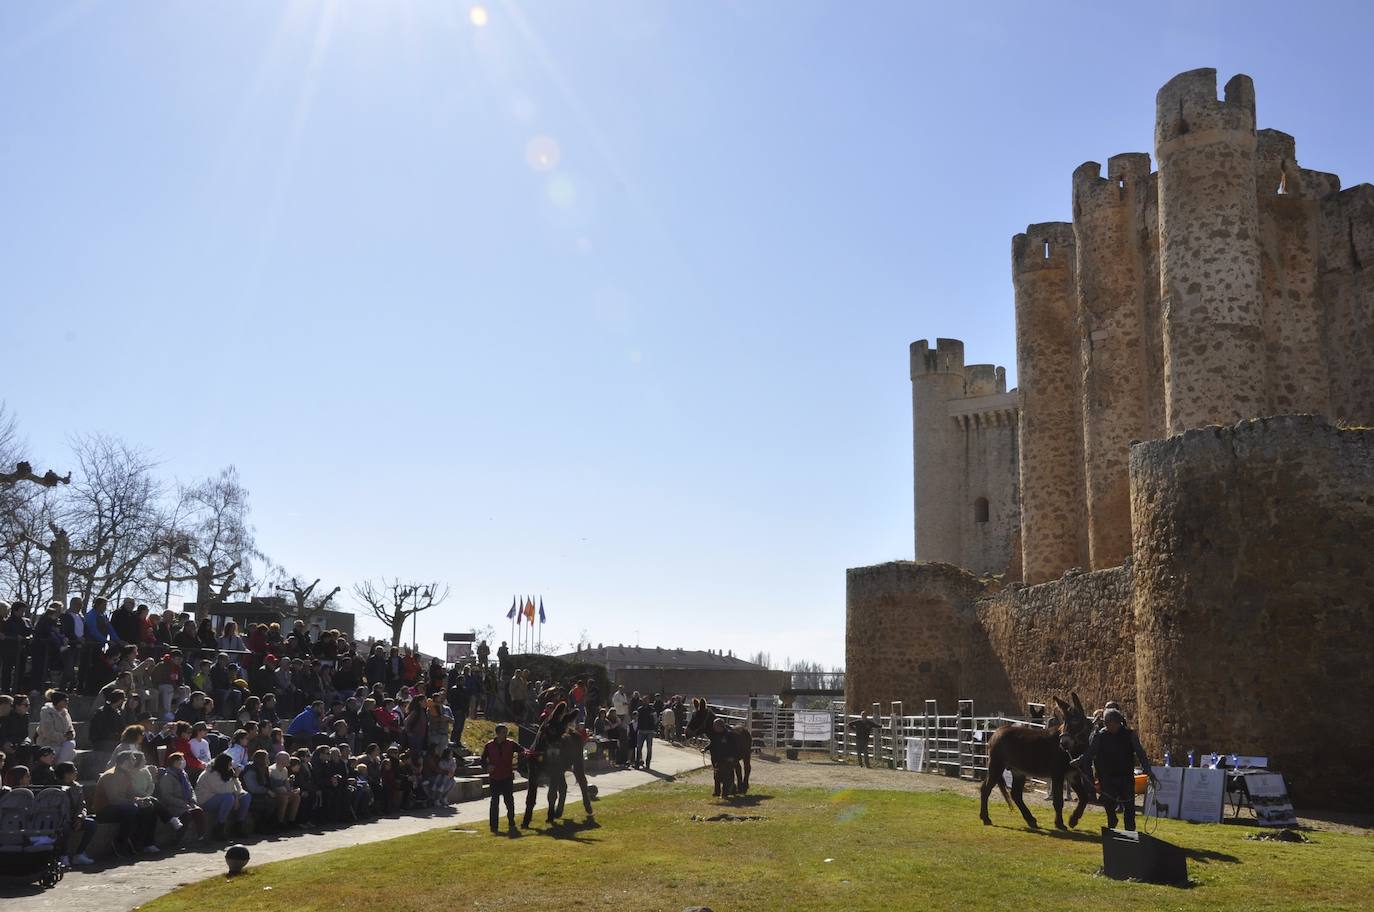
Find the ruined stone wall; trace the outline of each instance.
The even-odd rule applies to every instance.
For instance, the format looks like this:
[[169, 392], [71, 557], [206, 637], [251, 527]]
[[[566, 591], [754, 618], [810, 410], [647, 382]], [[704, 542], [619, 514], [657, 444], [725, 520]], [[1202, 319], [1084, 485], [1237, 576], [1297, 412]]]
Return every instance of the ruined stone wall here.
[[1073, 228], [1069, 223], [1033, 224], [1012, 239], [1020, 415], [1020, 478], [1022, 570], [1024, 580], [1033, 584], [1057, 577], [1067, 568], [1086, 565], [1087, 539], [1084, 499], [1082, 413], [1080, 395], [1080, 364], [1077, 334]]
[[1367, 769], [1374, 742], [1370, 697], [1374, 687], [1374, 485], [1374, 430], [1339, 429], [1314, 416], [1295, 416], [1247, 421], [1231, 427], [1209, 427], [1133, 448], [1131, 462], [1134, 556], [1132, 564], [1140, 734], [1151, 756], [1190, 749], [1268, 755], [1290, 781], [1297, 802], [1374, 808], [1374, 786]]
[[917, 712], [927, 698], [937, 700], [941, 707], [954, 707], [959, 699], [974, 699], [979, 706], [1015, 706], [1012, 690], [988, 646], [973, 609], [974, 600], [987, 591], [989, 583], [959, 568], [943, 564], [901, 561], [847, 570], [846, 602], [846, 700], [850, 707], [866, 707], [874, 702], [902, 701], [908, 712]]
[[1087, 707], [1096, 708], [1113, 699], [1121, 703], [1133, 719], [1136, 707], [1136, 675], [1130, 568], [1119, 567], [1091, 572], [1072, 572], [1060, 579], [1032, 586], [1014, 585], [978, 601], [975, 608], [979, 624], [1013, 690], [1016, 708], [1032, 701], [1048, 703], [1055, 695], [1067, 700], [1069, 690], [1076, 690]]

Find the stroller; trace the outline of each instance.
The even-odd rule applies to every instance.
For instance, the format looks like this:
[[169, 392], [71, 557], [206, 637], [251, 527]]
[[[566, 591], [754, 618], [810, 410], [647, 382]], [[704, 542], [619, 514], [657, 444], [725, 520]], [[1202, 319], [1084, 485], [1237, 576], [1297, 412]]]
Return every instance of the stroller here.
[[25, 883], [36, 883], [45, 888], [54, 886], [64, 877], [60, 862], [61, 846], [65, 843], [69, 803], [65, 791], [60, 788], [42, 789], [37, 796], [29, 788], [17, 788], [0, 797], [0, 879]]

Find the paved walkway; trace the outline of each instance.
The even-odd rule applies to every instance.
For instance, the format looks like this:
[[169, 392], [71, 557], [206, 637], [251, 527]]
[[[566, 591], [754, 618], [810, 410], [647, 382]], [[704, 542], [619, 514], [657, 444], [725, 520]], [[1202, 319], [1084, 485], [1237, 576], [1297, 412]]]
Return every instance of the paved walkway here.
[[[40, 912], [114, 912], [131, 909], [179, 887], [226, 872], [221, 845], [211, 852], [192, 847], [176, 854], [140, 857], [138, 861], [72, 869], [54, 889], [33, 893], [21, 893], [11, 890], [0, 891], [0, 908]], [[384, 818], [377, 821], [329, 831], [249, 841], [253, 865], [299, 857], [343, 847], [369, 843], [439, 828], [477, 822], [486, 827], [489, 802], [485, 798], [452, 806], [452, 810], [431, 815]], [[658, 742], [654, 748], [655, 772], [628, 770], [609, 772], [589, 777], [602, 797], [702, 767], [700, 752], [670, 747]], [[581, 816], [576, 785], [571, 783], [568, 807], [571, 816]], [[523, 795], [517, 795], [517, 813], [523, 810]], [[544, 812], [542, 804], [534, 819], [538, 825]]]

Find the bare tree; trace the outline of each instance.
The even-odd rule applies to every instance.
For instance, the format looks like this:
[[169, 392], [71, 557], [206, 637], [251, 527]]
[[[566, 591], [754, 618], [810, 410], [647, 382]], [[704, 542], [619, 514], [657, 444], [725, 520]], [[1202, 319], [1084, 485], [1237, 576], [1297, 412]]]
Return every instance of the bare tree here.
[[322, 594], [315, 594], [321, 581], [318, 577], [306, 586], [298, 576], [292, 576], [274, 585], [276, 591], [290, 596], [293, 613], [292, 622], [296, 619], [307, 620], [314, 614], [324, 611], [341, 591], [341, 587], [337, 586]]
[[0, 465], [14, 465], [16, 469], [12, 472], [0, 471], [0, 488], [13, 487], [23, 480], [48, 488], [70, 483], [71, 473], [60, 477], [51, 468], [41, 475], [34, 472], [31, 463], [17, 456], [20, 450], [16, 420], [0, 402]]
[[235, 468], [231, 465], [215, 476], [181, 489], [172, 515], [167, 519], [165, 532], [156, 544], [158, 550], [167, 552], [167, 561], [162, 573], [148, 572], [148, 580], [168, 586], [189, 582], [195, 583], [197, 613], [203, 616], [228, 600], [231, 595], [252, 591], [252, 559], [262, 557], [256, 547], [253, 530], [249, 522], [249, 493], [240, 481]]
[[154, 465], [147, 455], [115, 438], [100, 434], [77, 438], [73, 445], [78, 469], [77, 479], [59, 501], [56, 521], [51, 524], [54, 540], [46, 545], [51, 555], [53, 547], [64, 553], [64, 560], [54, 559], [54, 574], [64, 565], [68, 579], [54, 579], [54, 595], [72, 584], [88, 598], [113, 598], [128, 587], [143, 595], [147, 590], [146, 564], [165, 537], [162, 519], [156, 506], [162, 489], [150, 473]]
[[406, 622], [414, 616], [445, 601], [450, 593], [449, 587], [444, 586], [441, 591], [438, 583], [421, 584], [412, 582], [403, 582], [398, 578], [389, 583], [383, 577], [379, 584], [367, 581], [353, 585], [353, 595], [374, 617], [391, 629], [391, 646], [399, 646]]

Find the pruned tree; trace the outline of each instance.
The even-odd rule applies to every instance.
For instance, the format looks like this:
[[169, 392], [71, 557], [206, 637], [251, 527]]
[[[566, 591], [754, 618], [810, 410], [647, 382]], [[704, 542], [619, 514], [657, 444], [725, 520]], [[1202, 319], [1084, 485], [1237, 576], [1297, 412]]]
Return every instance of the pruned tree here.
[[383, 577], [379, 584], [369, 580], [353, 585], [353, 596], [374, 617], [390, 629], [392, 647], [399, 646], [406, 622], [416, 615], [445, 601], [451, 592], [446, 585], [441, 589], [438, 583], [421, 584], [412, 582], [403, 582], [398, 578], [388, 583]]
[[274, 588], [276, 592], [289, 596], [293, 615], [289, 620], [307, 620], [312, 616], [325, 610], [342, 590], [338, 585], [326, 592], [316, 594], [322, 579], [316, 578], [306, 586], [298, 576], [291, 576], [276, 584]]
[[0, 465], [14, 465], [15, 469], [11, 472], [0, 470], [0, 488], [15, 486], [22, 482], [29, 482], [47, 488], [70, 483], [71, 475], [59, 476], [51, 468], [41, 475], [34, 471], [30, 462], [16, 456], [19, 448], [17, 426], [14, 417], [9, 413], [4, 404], [0, 402]]
[[252, 588], [253, 559], [262, 557], [256, 547], [253, 530], [249, 522], [249, 493], [240, 481], [235, 468], [231, 465], [215, 476], [180, 489], [176, 505], [166, 524], [165, 532], [157, 543], [157, 549], [167, 555], [161, 572], [148, 572], [148, 580], [168, 586], [189, 582], [195, 584], [197, 612], [203, 616], [228, 600], [231, 595], [250, 592]]

